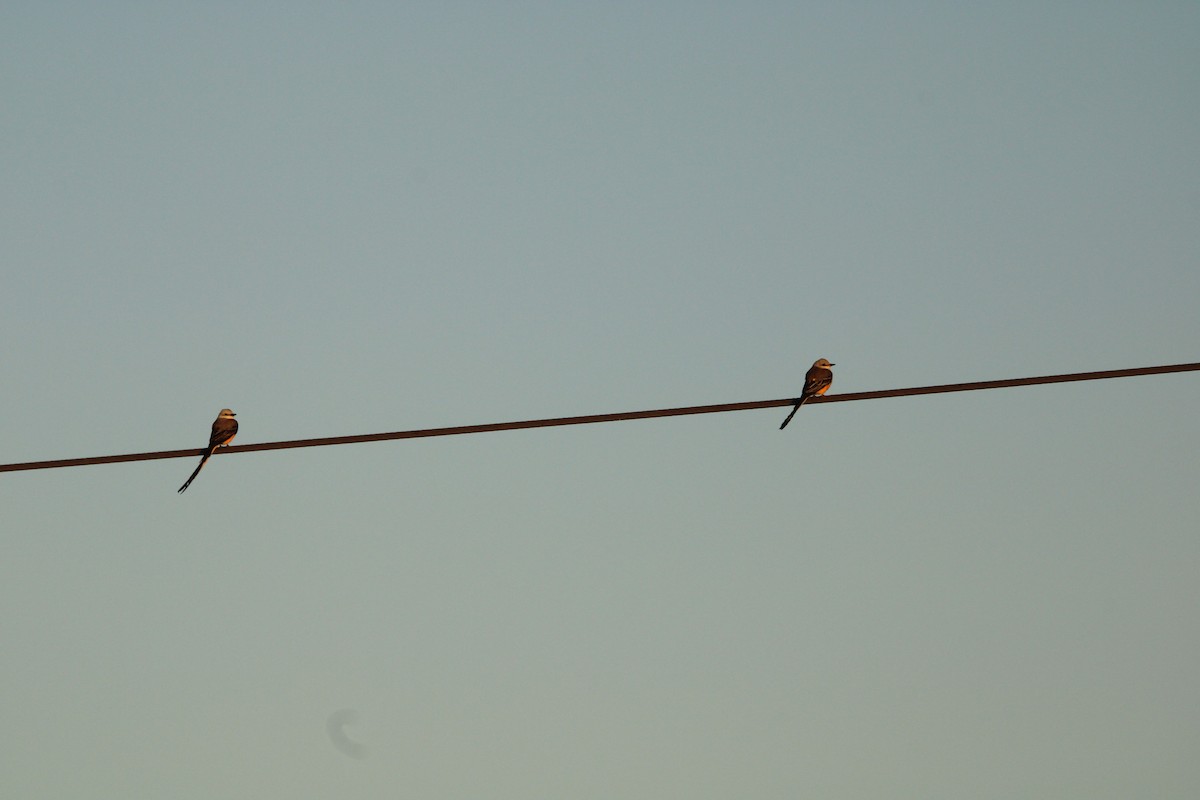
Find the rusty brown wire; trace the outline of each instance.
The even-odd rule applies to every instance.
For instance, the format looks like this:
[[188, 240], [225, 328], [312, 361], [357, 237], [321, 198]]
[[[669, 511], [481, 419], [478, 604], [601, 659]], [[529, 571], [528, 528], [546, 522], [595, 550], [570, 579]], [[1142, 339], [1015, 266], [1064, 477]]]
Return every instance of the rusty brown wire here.
[[[234, 445], [218, 449], [217, 454], [226, 454], [395, 440], [471, 434], [545, 427], [550, 427], [771, 408], [792, 405], [797, 398], [778, 399], [623, 412], [378, 433]], [[984, 381], [837, 394], [812, 398], [806, 404], [816, 404], [1001, 388], [1151, 375], [1200, 370], [1200, 362], [1159, 366]], [[186, 449], [6, 464], [0, 464], [0, 472], [8, 472], [199, 456], [205, 452], [203, 448]]]

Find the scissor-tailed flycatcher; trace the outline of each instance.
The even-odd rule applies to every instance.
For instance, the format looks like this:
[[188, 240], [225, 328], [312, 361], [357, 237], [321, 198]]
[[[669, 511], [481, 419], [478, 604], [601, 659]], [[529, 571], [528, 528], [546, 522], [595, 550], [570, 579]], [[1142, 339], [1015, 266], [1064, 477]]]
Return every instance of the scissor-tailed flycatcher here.
[[195, 470], [187, 480], [179, 489], [179, 493], [185, 492], [208, 460], [218, 447], [228, 445], [234, 438], [238, 430], [238, 424], [235, 418], [235, 413], [231, 410], [227, 408], [221, 410], [212, 426], [210, 438], [207, 449]]
[[822, 395], [828, 391], [832, 382], [832, 372], [830, 368], [835, 365], [826, 359], [822, 358], [814, 362], [806, 374], [805, 383], [800, 397], [796, 402], [795, 406], [780, 426], [780, 430], [785, 428], [802, 405], [812, 398]]

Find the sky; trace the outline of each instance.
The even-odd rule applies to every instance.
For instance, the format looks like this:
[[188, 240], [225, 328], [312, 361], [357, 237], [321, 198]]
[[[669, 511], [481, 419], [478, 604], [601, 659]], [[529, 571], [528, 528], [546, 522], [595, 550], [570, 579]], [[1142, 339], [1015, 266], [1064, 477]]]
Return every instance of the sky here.
[[[221, 407], [238, 412], [238, 444], [796, 396], [814, 359], [835, 361], [832, 393], [1200, 361], [1200, 7], [1193, 3], [132, 3], [9, 3], [0, 8], [0, 326], [4, 347], [3, 463], [202, 447]], [[784, 408], [442, 438], [216, 456], [182, 496], [194, 458], [0, 474], [0, 796], [110, 798], [1063, 798], [1194, 797], [1200, 788], [1200, 495], [1196, 494], [1200, 375], [1184, 374], [807, 406], [782, 433]]]

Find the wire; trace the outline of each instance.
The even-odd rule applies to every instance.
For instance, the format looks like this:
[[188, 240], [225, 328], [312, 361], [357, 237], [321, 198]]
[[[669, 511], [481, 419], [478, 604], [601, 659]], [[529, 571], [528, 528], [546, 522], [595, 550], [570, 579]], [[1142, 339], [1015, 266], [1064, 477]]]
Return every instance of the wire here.
[[[219, 448], [215, 454], [226, 454], [395, 440], [460, 435], [532, 428], [550, 427], [760, 409], [793, 405], [797, 398], [779, 399], [541, 419], [355, 435], [236, 445]], [[954, 392], [1151, 375], [1200, 370], [1200, 362], [1161, 366], [926, 386], [820, 396], [807, 401], [806, 405]], [[189, 449], [7, 464], [0, 464], [0, 472], [9, 472], [200, 456], [206, 452], [205, 448]]]

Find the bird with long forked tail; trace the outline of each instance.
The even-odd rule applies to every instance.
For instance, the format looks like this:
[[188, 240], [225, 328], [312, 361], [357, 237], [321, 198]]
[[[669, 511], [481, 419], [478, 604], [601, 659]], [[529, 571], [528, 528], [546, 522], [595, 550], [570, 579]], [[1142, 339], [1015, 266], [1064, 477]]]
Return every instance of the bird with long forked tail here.
[[806, 374], [804, 386], [800, 398], [796, 401], [795, 406], [780, 426], [780, 430], [785, 428], [803, 404], [814, 397], [820, 396], [826, 393], [831, 385], [833, 376], [830, 368], [835, 365], [823, 357], [816, 360]]
[[226, 408], [221, 410], [212, 427], [208, 445], [196, 469], [182, 486], [178, 489], [178, 493], [184, 493], [197, 476], [207, 461], [219, 447], [227, 445], [232, 441], [238, 430], [238, 423], [232, 410]]

